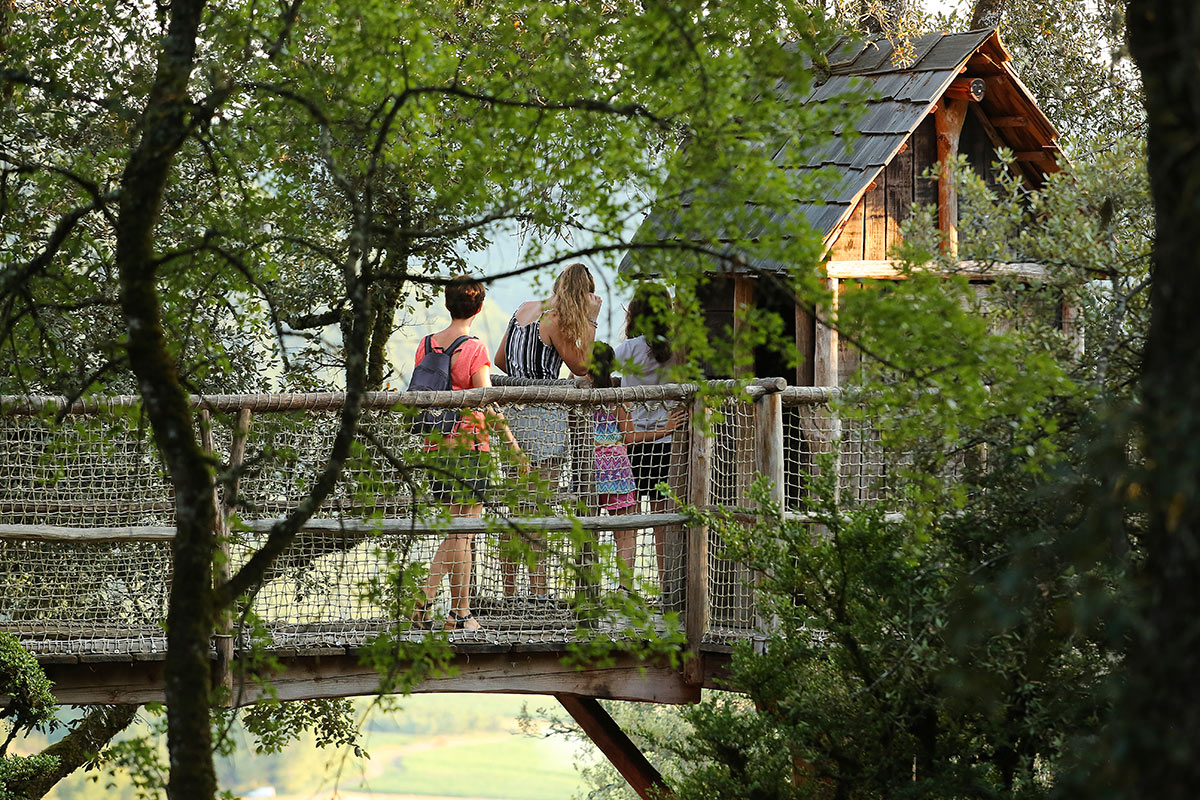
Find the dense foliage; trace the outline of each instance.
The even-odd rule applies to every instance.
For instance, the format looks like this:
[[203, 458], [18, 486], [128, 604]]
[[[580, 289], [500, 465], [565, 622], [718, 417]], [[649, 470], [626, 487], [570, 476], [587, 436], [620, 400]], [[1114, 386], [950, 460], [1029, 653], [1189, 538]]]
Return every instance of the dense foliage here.
[[[799, 55], [820, 59], [836, 28], [817, 8], [795, 3], [728, 2], [699, 8], [667, 3], [562, 4], [350, 1], [312, 5], [178, 0], [172, 3], [0, 3], [0, 306], [0, 391], [138, 391], [174, 486], [180, 524], [168, 659], [172, 797], [213, 796], [208, 663], [190, 659], [220, 613], [253, 588], [331, 487], [352, 449], [359, 395], [389, 377], [384, 348], [400, 309], [425, 302], [491, 238], [519, 229], [531, 239], [520, 264], [494, 271], [534, 274], [585, 254], [608, 265], [629, 248], [629, 226], [652, 200], [663, 215], [688, 207], [693, 240], [646, 253], [640, 264], [667, 277], [683, 307], [695, 309], [701, 269], [722, 253], [725, 225], [762, 230], [733, 255], [795, 265], [786, 287], [809, 309], [829, 305], [813, 267], [822, 253], [809, 232], [775, 224], [792, 193], [765, 146], [835, 128], [854, 112], [854, 96], [815, 112], [786, 101], [814, 80]], [[973, 3], [1007, 13], [1002, 31], [1022, 74], [1064, 132], [1074, 164], [1036, 197], [1003, 180], [998, 195], [967, 179], [963, 251], [978, 259], [1023, 259], [1049, 267], [1046, 289], [1002, 285], [983, 298], [967, 283], [913, 272], [905, 282], [848, 293], [838, 325], [864, 349], [863, 402], [840, 412], [884, 421], [885, 446], [916, 455], [901, 484], [902, 520], [847, 505], [820, 479], [809, 486], [820, 528], [767, 514], [751, 527], [717, 519], [733, 554], [763, 571], [762, 601], [779, 623], [764, 657], [740, 653], [734, 678], [755, 704], [718, 700], [689, 715], [694, 737], [669, 744], [689, 767], [676, 773], [681, 794], [701, 796], [1042, 796], [1067, 783], [1079, 738], [1101, 731], [1130, 620], [1122, 613], [1126, 571], [1143, 556], [1141, 519], [1121, 505], [1141, 484], [1124, 480], [1129, 412], [1147, 329], [1151, 229], [1138, 82], [1124, 56], [1121, 4], [1013, 2]], [[212, 485], [232, 477], [201, 449], [183, 400], [187, 392], [337, 386], [353, 399], [311, 493], [275, 531], [261, 556], [213, 592]], [[267, 747], [316, 724], [336, 742], [352, 739], [342, 708], [290, 709], [265, 727]], [[1083, 357], [1044, 318], [1063, 296], [1083, 310]], [[921, 266], [937, 256], [928, 214], [915, 215], [902, 258]], [[169, 779], [145, 747], [120, 750], [157, 787]], [[680, 326], [677, 341], [699, 361], [711, 355], [699, 325]], [[383, 646], [378, 666], [403, 688], [416, 678]], [[1183, 489], [1157, 497], [1164, 526], [1184, 513]], [[850, 16], [906, 3], [812, 3]], [[931, 23], [915, 18], [888, 22], [895, 37]], [[948, 491], [941, 477], [952, 468], [962, 478]], [[964, 14], [938, 23], [966, 28]]]

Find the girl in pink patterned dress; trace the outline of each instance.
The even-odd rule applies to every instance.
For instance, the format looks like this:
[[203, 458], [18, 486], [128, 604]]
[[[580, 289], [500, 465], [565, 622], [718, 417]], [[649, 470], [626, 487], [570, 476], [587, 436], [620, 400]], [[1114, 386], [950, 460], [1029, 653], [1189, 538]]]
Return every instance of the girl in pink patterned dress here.
[[[596, 490], [600, 507], [615, 515], [631, 513], [637, 505], [636, 486], [622, 434], [622, 429], [630, 427], [628, 411], [620, 404], [604, 404], [594, 407], [594, 463]], [[611, 388], [614, 350], [605, 342], [594, 342], [590, 374], [594, 388]], [[614, 540], [618, 555], [623, 565], [621, 583], [626, 588], [633, 569], [636, 546], [636, 530], [614, 530]]]

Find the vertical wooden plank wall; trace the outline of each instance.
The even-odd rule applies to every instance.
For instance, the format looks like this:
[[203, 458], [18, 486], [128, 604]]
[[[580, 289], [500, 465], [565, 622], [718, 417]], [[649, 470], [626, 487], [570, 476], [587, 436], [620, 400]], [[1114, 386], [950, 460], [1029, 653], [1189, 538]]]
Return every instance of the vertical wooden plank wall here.
[[838, 237], [831, 246], [830, 255], [830, 261], [848, 261], [863, 260], [864, 222], [865, 218], [864, 205], [864, 200], [860, 200], [852, 212]]
[[887, 257], [886, 248], [887, 210], [885, 200], [885, 173], [881, 172], [863, 197], [865, 212], [864, 241], [864, 260], [882, 260]]
[[935, 125], [932, 118], [927, 117], [917, 128], [910, 140], [914, 161], [914, 202], [927, 206], [936, 206], [938, 201], [938, 184], [936, 178], [925, 178], [921, 176], [937, 163], [937, 151]]
[[910, 216], [910, 209], [915, 197], [914, 150], [911, 141], [905, 143], [884, 172], [885, 214], [885, 248], [890, 251], [900, 243], [900, 224]]
[[753, 354], [743, 341], [742, 329], [744, 324], [742, 316], [754, 303], [755, 280], [748, 275], [736, 274], [733, 279], [733, 289], [734, 377], [744, 377], [754, 375]]

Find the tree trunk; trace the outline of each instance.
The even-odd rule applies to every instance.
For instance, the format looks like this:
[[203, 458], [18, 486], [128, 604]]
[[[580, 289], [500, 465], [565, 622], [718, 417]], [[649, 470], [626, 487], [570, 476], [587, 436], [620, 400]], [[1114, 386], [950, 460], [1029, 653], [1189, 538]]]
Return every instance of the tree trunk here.
[[1006, 4], [1006, 0], [976, 0], [973, 7], [970, 24], [970, 29], [977, 29], [987, 27], [994, 27], [999, 25], [1001, 12]]
[[122, 177], [116, 232], [121, 309], [128, 329], [128, 360], [137, 379], [146, 414], [175, 492], [176, 535], [173, 541], [173, 569], [167, 620], [167, 654], [165, 672], [170, 768], [168, 795], [174, 800], [214, 797], [217, 789], [213, 764], [210, 723], [209, 646], [214, 621], [212, 567], [215, 544], [215, 512], [212, 498], [213, 476], [196, 438], [189, 401], [164, 338], [154, 264], [153, 233], [173, 160], [187, 134], [189, 99], [187, 88], [195, 60], [197, 36], [204, 6], [203, 0], [174, 0], [169, 7], [170, 21], [158, 60], [156, 76], [141, 119], [141, 136]]
[[1200, 654], [1200, 462], [1200, 328], [1195, 323], [1200, 300], [1200, 158], [1200, 86], [1195, 79], [1195, 65], [1200, 59], [1200, 5], [1176, 0], [1131, 0], [1128, 6], [1128, 44], [1142, 73], [1149, 124], [1148, 153], [1156, 230], [1153, 260], [1152, 314], [1142, 373], [1145, 474], [1142, 488], [1149, 503], [1148, 529], [1143, 539], [1147, 558], [1140, 576], [1145, 620], [1130, 642], [1126, 672], [1127, 686], [1118, 726], [1125, 755], [1117, 766], [1130, 797], [1193, 798], [1200, 783], [1200, 761], [1195, 756], [1196, 741], [1200, 741], [1200, 687], [1194, 677]]

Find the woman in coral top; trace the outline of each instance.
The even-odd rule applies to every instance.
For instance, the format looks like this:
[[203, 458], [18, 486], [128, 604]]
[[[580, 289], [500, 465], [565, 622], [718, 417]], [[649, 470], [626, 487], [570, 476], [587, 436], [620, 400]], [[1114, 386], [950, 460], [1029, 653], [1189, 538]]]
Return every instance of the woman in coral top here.
[[[488, 488], [488, 455], [490, 442], [481, 411], [464, 412], [452, 432], [441, 443], [427, 442], [426, 449], [445, 451], [446, 458], [435, 458], [431, 466], [431, 491], [435, 498], [447, 504], [454, 517], [481, 517], [484, 497]], [[415, 608], [413, 620], [422, 627], [431, 627], [432, 601], [444, 576], [449, 576], [451, 606], [445, 629], [479, 630], [481, 626], [470, 610], [468, 591], [472, 565], [471, 544], [475, 534], [452, 532], [440, 544], [431, 563], [422, 601]], [[470, 335], [471, 326], [481, 309], [486, 293], [483, 283], [462, 277], [446, 286], [445, 305], [451, 316], [451, 322], [446, 328], [422, 340], [416, 351], [415, 364], [420, 364], [426, 356], [428, 343], [437, 353], [445, 350], [461, 337]], [[452, 355], [450, 374], [453, 390], [490, 387], [490, 363], [487, 347], [478, 338], [470, 337], [459, 345]], [[519, 452], [516, 441], [500, 416], [500, 427], [511, 446]]]

